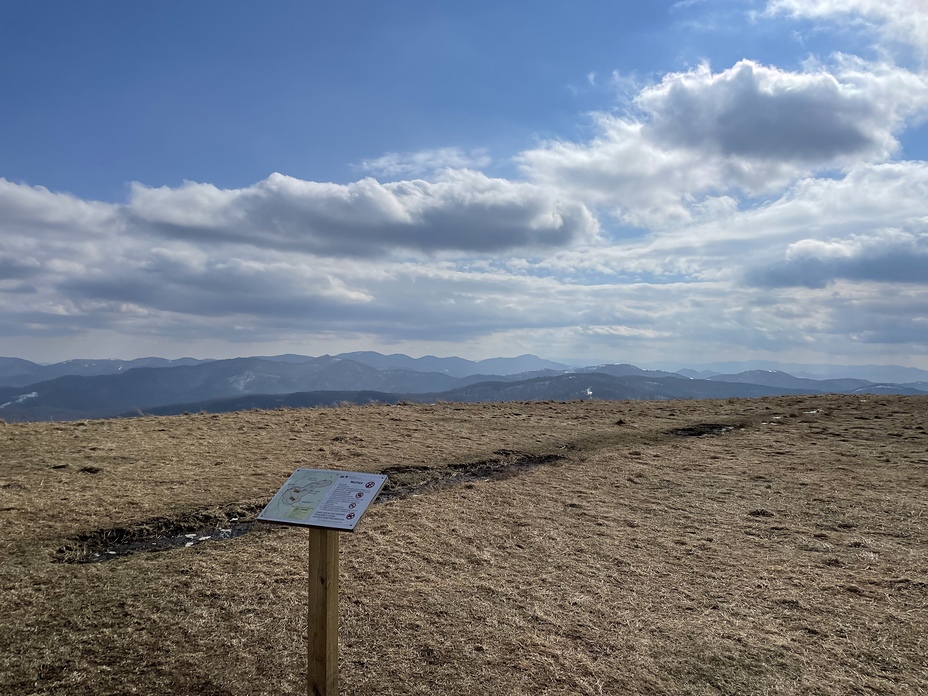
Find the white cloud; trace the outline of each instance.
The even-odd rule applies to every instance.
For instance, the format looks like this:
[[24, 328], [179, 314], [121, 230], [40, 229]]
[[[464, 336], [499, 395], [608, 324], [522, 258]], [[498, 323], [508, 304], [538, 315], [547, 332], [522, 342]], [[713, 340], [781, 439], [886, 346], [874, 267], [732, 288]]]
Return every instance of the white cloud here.
[[825, 287], [840, 279], [898, 284], [912, 283], [928, 286], [928, 219], [920, 230], [881, 229], [867, 235], [853, 235], [847, 238], [815, 239], [804, 239], [788, 245], [781, 261], [756, 270], [749, 281], [762, 286], [792, 286]]
[[536, 149], [523, 152], [517, 158], [523, 172], [534, 181], [544, 186], [563, 191], [592, 205], [608, 208], [629, 225], [663, 227], [686, 222], [690, 216], [683, 196], [713, 186], [720, 179], [712, 163], [702, 162], [695, 153], [664, 149], [643, 136], [643, 124], [604, 114], [596, 115], [596, 125], [600, 134], [590, 142], [550, 141]]
[[401, 153], [388, 153], [378, 158], [364, 161], [360, 165], [362, 169], [376, 176], [391, 178], [417, 176], [422, 176], [446, 169], [478, 169], [488, 167], [492, 162], [487, 150], [483, 148], [474, 149], [468, 152], [456, 147]]
[[920, 162], [894, 162], [855, 167], [843, 178], [808, 178], [797, 182], [780, 197], [759, 206], [739, 211], [729, 198], [707, 200], [701, 217], [690, 224], [590, 249], [567, 249], [554, 252], [536, 265], [553, 273], [586, 273], [635, 279], [641, 277], [733, 280], [767, 266], [781, 263], [789, 245], [806, 240], [828, 241], [869, 237], [884, 229], [916, 230], [923, 228], [928, 212], [928, 164]]
[[912, 45], [923, 57], [928, 57], [928, 2], [924, 0], [769, 0], [765, 12], [768, 17], [783, 13], [798, 18], [823, 19], [866, 23], [886, 40]]
[[[52, 192], [43, 187], [12, 183], [0, 177], [0, 280], [4, 281], [3, 292], [30, 295], [29, 304], [49, 295], [48, 277], [63, 277], [87, 264], [97, 263], [108, 250], [117, 250], [124, 244], [118, 233], [122, 229], [117, 206], [94, 201], [85, 201], [69, 194]], [[13, 306], [27, 301], [13, 298]]]
[[193, 241], [241, 243], [262, 247], [331, 255], [380, 256], [396, 250], [427, 252], [451, 251], [496, 252], [509, 249], [555, 247], [596, 236], [598, 225], [592, 214], [581, 204], [533, 184], [490, 178], [479, 172], [467, 170], [446, 170], [435, 181], [411, 180], [383, 184], [369, 177], [347, 185], [304, 181], [277, 174], [249, 188], [225, 191], [208, 184], [187, 183], [179, 189], [133, 186], [131, 200], [125, 208], [128, 224], [141, 226], [155, 234]]
[[[740, 357], [764, 355], [775, 360], [785, 352], [819, 354], [815, 361], [830, 361], [837, 355], [859, 360], [894, 360], [928, 353], [924, 319], [928, 305], [928, 164], [919, 161], [858, 165], [841, 178], [805, 178], [779, 198], [747, 210], [734, 210], [729, 200], [712, 201], [713, 212], [697, 222], [598, 247], [558, 250], [535, 264], [519, 264], [521, 273], [545, 273], [577, 283], [610, 287], [611, 300], [646, 317], [637, 327], [673, 336], [676, 342], [712, 361], [712, 351], [730, 355], [732, 350], [744, 351]], [[621, 344], [629, 350], [667, 351], [670, 344], [662, 339], [629, 334]], [[593, 322], [584, 331], [591, 337], [619, 336], [606, 322]], [[693, 353], [685, 359], [698, 361]]]
[[[302, 181], [278, 175], [247, 189], [223, 190], [205, 183], [156, 189], [136, 185], [127, 205], [102, 204], [4, 181], [0, 203], [0, 335], [79, 337], [88, 331], [167, 336], [182, 340], [224, 337], [231, 341], [262, 335], [280, 337], [366, 331], [388, 341], [410, 336], [472, 337], [490, 331], [562, 322], [579, 306], [581, 289], [570, 290], [577, 302], [551, 302], [560, 284], [546, 279], [520, 279], [499, 271], [477, 269], [481, 256], [516, 247], [536, 253], [545, 245], [595, 239], [597, 222], [586, 209], [536, 185], [489, 178], [475, 171], [448, 172], [434, 182], [417, 181], [382, 184], [370, 179], [345, 186]], [[406, 253], [410, 251], [458, 251], [441, 260]]]
[[824, 171], [848, 169], [862, 161], [882, 161], [893, 155], [899, 146], [895, 135], [911, 120], [921, 118], [928, 107], [928, 78], [891, 65], [866, 63], [856, 58], [839, 57], [829, 71], [817, 65], [804, 72], [789, 72], [745, 60], [717, 74], [704, 65], [686, 72], [667, 74], [660, 83], [641, 90], [633, 101], [641, 114], [637, 117], [596, 114], [597, 136], [588, 142], [548, 141], [516, 158], [527, 177], [543, 185], [568, 192], [571, 197], [611, 210], [624, 224], [659, 229], [687, 224], [706, 212], [706, 197], [722, 200], [728, 194], [756, 196], [778, 193], [797, 178]]
[[19, 233], [31, 236], [51, 230], [67, 230], [87, 235], [94, 235], [113, 228], [116, 220], [114, 213], [115, 209], [113, 205], [92, 201], [88, 202], [66, 193], [55, 193], [42, 186], [30, 186], [12, 182], [0, 177], [0, 224], [9, 237]]
[[820, 68], [809, 72], [790, 72], [744, 60], [719, 73], [713, 73], [706, 64], [688, 72], [667, 74], [660, 84], [644, 89], [634, 101], [647, 115], [647, 131], [654, 142], [691, 149], [733, 160], [731, 174], [750, 189], [763, 189], [769, 180], [779, 177], [766, 171], [766, 163], [794, 165], [813, 169], [839, 167], [862, 160], [884, 160], [899, 146], [893, 135], [908, 118], [923, 111], [928, 104], [928, 82], [925, 78], [894, 66], [870, 64], [844, 57], [834, 67], [832, 73]]
[[285, 323], [303, 320], [310, 311], [319, 320], [336, 315], [355, 305], [369, 303], [373, 298], [363, 289], [350, 286], [336, 271], [310, 259], [288, 260], [280, 255], [268, 254], [243, 256], [187, 249], [181, 247], [152, 249], [146, 252], [141, 247], [118, 259], [118, 265], [104, 265], [76, 270], [60, 283], [58, 290], [76, 301], [105, 303], [103, 310], [112, 311], [123, 303], [160, 312], [200, 317], [227, 317], [255, 315]]

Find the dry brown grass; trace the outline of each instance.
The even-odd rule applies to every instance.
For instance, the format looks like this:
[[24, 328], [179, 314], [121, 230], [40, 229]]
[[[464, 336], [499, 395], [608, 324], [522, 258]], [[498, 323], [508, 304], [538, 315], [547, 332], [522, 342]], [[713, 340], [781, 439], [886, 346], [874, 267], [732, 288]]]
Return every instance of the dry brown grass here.
[[[372, 507], [356, 532], [341, 537], [341, 681], [344, 694], [925, 694], [928, 682], [928, 398], [831, 396], [696, 402], [600, 402], [370, 407], [0, 426], [0, 692], [7, 694], [299, 694], [303, 688], [306, 575], [306, 532], [277, 527], [225, 541], [89, 564], [56, 563], [56, 551], [79, 534], [266, 501], [297, 465], [372, 471], [395, 465], [436, 467], [485, 459], [498, 449], [565, 456], [559, 463], [528, 470], [508, 479], [441, 487]], [[702, 422], [744, 426], [721, 434], [683, 438], [668, 431]]]

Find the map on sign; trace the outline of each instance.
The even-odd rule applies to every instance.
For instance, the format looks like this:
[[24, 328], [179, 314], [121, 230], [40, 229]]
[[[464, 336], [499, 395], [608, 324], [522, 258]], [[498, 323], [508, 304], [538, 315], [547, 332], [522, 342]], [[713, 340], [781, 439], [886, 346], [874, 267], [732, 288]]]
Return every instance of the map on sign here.
[[258, 516], [259, 521], [352, 531], [370, 504], [376, 498], [387, 479], [386, 475], [328, 470], [297, 468]]

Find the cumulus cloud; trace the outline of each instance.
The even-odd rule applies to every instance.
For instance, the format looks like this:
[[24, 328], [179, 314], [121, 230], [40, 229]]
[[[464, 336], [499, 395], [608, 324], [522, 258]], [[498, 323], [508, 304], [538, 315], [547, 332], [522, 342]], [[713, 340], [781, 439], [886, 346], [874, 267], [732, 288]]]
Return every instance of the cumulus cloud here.
[[778, 193], [797, 178], [820, 172], [847, 169], [863, 161], [883, 161], [898, 149], [897, 134], [909, 120], [920, 118], [928, 107], [928, 78], [891, 65], [870, 63], [843, 56], [829, 69], [815, 65], [802, 72], [785, 71], [746, 60], [716, 74], [705, 64], [687, 72], [667, 74], [660, 83], [643, 89], [633, 100], [638, 116], [595, 115], [598, 135], [588, 142], [551, 141], [520, 154], [518, 161], [527, 177], [546, 186], [568, 191], [572, 197], [609, 209], [624, 223], [638, 227], [665, 228], [687, 224], [705, 212], [706, 199], [724, 200], [726, 193], [755, 196]]
[[597, 235], [597, 221], [585, 206], [534, 184], [492, 178], [472, 170], [446, 170], [434, 181], [416, 180], [384, 183], [368, 178], [346, 185], [305, 181], [277, 174], [247, 189], [221, 190], [209, 184], [188, 183], [179, 188], [133, 186], [131, 200], [124, 210], [130, 224], [142, 226], [155, 233], [181, 239], [251, 244], [255, 246], [330, 255], [378, 257], [397, 249], [426, 252], [454, 251], [493, 252], [517, 248], [557, 247]]
[[719, 181], [719, 175], [712, 163], [702, 161], [693, 153], [664, 149], [644, 136], [643, 124], [600, 113], [594, 118], [599, 135], [589, 142], [551, 141], [536, 149], [522, 152], [517, 159], [524, 173], [533, 180], [545, 186], [562, 190], [595, 206], [606, 208], [629, 225], [663, 227], [687, 222], [690, 216], [684, 199], [687, 194], [710, 187]]
[[928, 224], [925, 229], [916, 232], [893, 229], [880, 230], [870, 235], [854, 235], [848, 238], [834, 238], [826, 240], [804, 239], [788, 245], [781, 261], [756, 270], [748, 275], [748, 281], [757, 285], [775, 287], [803, 286], [813, 288], [824, 287], [840, 279], [889, 283], [912, 283], [928, 285]]
[[[796, 163], [802, 166], [823, 168], [846, 165], [850, 161], [886, 159], [899, 146], [893, 135], [907, 118], [928, 106], [928, 83], [923, 77], [892, 66], [867, 64], [847, 57], [839, 62], [834, 73], [816, 69], [809, 72], [790, 72], [744, 60], [717, 74], [705, 64], [689, 72], [667, 74], [660, 84], [644, 89], [634, 101], [648, 116], [646, 131], [656, 143], [695, 149], [708, 154], [753, 162]], [[762, 187], [764, 182], [741, 177], [742, 182]], [[737, 175], [737, 165], [731, 171]]]
[[[125, 242], [118, 236], [121, 228], [117, 206], [95, 201], [85, 201], [67, 193], [55, 193], [43, 187], [13, 183], [0, 178], [0, 289], [4, 294], [23, 293], [37, 296], [29, 301], [36, 302], [38, 298], [50, 295], [55, 284], [52, 279], [64, 277], [88, 264], [94, 264], [110, 253], [119, 253]], [[23, 299], [14, 299], [11, 304], [21, 303]], [[52, 302], [57, 307], [62, 303]]]
[[92, 201], [85, 201], [66, 193], [55, 193], [42, 186], [30, 186], [12, 182], [0, 177], [0, 225], [9, 235], [22, 234], [32, 236], [50, 231], [62, 231], [79, 232], [84, 235], [96, 235], [111, 230], [116, 222], [115, 209], [113, 205]]

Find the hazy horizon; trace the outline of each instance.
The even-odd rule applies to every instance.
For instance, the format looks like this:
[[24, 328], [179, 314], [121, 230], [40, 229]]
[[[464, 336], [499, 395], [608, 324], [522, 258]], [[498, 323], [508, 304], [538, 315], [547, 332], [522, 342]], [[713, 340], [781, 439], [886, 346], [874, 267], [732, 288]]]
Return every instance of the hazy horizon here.
[[[842, 368], [864, 370], [868, 368], [899, 368], [921, 370], [917, 366], [894, 363], [859, 363], [815, 362], [809, 363], [765, 360], [721, 360], [698, 363], [693, 362], [665, 361], [587, 360], [553, 357], [531, 353], [515, 355], [499, 355], [473, 359], [458, 355], [410, 354], [393, 351], [389, 353], [373, 350], [364, 351], [387, 356], [397, 354], [416, 359], [427, 358], [450, 359], [460, 359], [476, 362], [486, 360], [513, 359], [531, 357], [573, 368], [591, 367], [612, 364], [631, 364], [642, 369], [675, 372], [684, 370], [707, 371], [721, 373], [729, 372], [734, 373], [752, 370], [774, 370], [810, 374], [816, 374], [820, 378], [839, 376]], [[272, 355], [235, 355], [219, 358], [208, 356], [178, 355], [174, 356], [142, 355], [126, 358], [93, 358], [82, 356], [53, 361], [29, 361], [41, 365], [51, 365], [66, 362], [95, 361], [126, 361], [152, 359], [178, 360], [191, 359], [204, 361], [249, 358], [271, 358], [283, 355], [292, 355], [316, 358], [328, 355], [337, 356], [357, 351], [346, 351], [332, 354], [280, 353]], [[17, 356], [0, 356], [1, 358], [30, 359]]]

